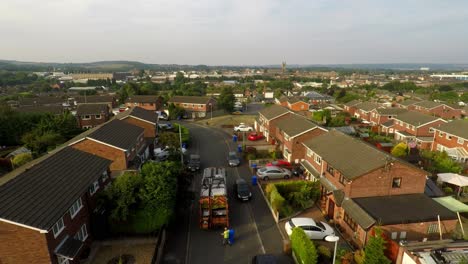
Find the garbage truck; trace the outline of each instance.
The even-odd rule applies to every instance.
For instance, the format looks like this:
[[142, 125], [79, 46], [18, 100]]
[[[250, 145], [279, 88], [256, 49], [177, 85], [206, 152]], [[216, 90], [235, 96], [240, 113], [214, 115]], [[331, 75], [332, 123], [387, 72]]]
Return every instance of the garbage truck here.
[[229, 227], [229, 211], [226, 180], [226, 172], [225, 168], [219, 167], [210, 167], [204, 169], [202, 178], [200, 196], [199, 202], [200, 218], [199, 220], [201, 229], [210, 229], [220, 227]]

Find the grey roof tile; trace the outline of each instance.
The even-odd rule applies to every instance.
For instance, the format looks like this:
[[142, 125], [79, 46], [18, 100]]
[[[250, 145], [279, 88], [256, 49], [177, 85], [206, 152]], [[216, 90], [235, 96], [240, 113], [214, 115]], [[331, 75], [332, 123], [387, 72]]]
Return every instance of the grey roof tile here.
[[127, 150], [136, 145], [137, 138], [144, 132], [144, 129], [142, 128], [117, 119], [113, 119], [113, 120], [105, 124], [87, 136], [89, 138], [97, 140], [113, 146]]
[[272, 106], [268, 106], [259, 111], [260, 114], [264, 116], [267, 120], [270, 120], [287, 113], [291, 113], [288, 109], [282, 106], [278, 105], [270, 105]]
[[465, 139], [468, 139], [468, 119], [463, 119], [461, 120], [457, 120], [451, 121], [445, 124], [443, 124], [438, 127], [436, 127], [436, 129]]
[[77, 106], [77, 110], [76, 114], [79, 115], [91, 115], [105, 113], [109, 113], [109, 108], [108, 104], [104, 104], [98, 103], [100, 104], [80, 104]]
[[280, 120], [276, 123], [276, 126], [281, 130], [285, 132], [288, 136], [293, 137], [298, 135], [304, 132], [318, 127], [316, 124], [304, 117], [300, 116], [296, 114], [293, 114], [287, 118]]
[[175, 96], [168, 100], [169, 103], [176, 103], [174, 102], [181, 103], [202, 104], [207, 104], [211, 98], [212, 97], [198, 96]]
[[429, 123], [437, 120], [440, 119], [440, 118], [424, 114], [414, 111], [409, 111], [404, 113], [400, 114], [393, 119], [398, 120], [399, 120], [417, 127], [421, 125]]

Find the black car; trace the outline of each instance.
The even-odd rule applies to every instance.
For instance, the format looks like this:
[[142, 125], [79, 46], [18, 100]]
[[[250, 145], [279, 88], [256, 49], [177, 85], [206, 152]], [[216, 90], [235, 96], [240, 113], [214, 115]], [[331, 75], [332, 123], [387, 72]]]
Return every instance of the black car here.
[[252, 194], [247, 183], [244, 179], [237, 179], [235, 183], [234, 188], [237, 198], [243, 201], [248, 201], [252, 196]]
[[200, 169], [200, 156], [195, 154], [191, 154], [187, 163], [187, 168], [192, 171], [196, 171]]
[[258, 255], [254, 256], [252, 260], [252, 264], [279, 264], [278, 260], [277, 259], [274, 255], [266, 254], [262, 255]]

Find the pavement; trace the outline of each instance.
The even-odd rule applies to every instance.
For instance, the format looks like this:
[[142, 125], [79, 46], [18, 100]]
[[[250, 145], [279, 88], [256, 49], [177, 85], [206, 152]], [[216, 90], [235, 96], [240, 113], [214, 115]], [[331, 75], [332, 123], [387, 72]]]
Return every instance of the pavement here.
[[283, 246], [283, 238], [272, 216], [266, 203], [257, 187], [251, 187], [253, 198], [248, 202], [239, 202], [233, 195], [233, 185], [236, 179], [243, 178], [250, 183], [252, 175], [249, 169], [247, 161], [243, 161], [239, 167], [233, 168], [227, 167], [227, 152], [237, 150], [237, 145], [233, 143], [231, 137], [221, 130], [192, 123], [185, 123], [186, 127], [190, 129], [192, 141], [189, 152], [201, 155], [202, 169], [207, 167], [218, 166], [226, 167], [228, 188], [230, 227], [235, 231], [235, 243], [231, 246], [222, 246], [222, 229], [214, 230], [200, 230], [198, 222], [198, 199], [202, 170], [195, 174], [192, 188], [196, 197], [189, 208], [182, 208], [181, 213], [172, 226], [168, 231], [168, 238], [162, 263], [175, 264], [220, 263], [250, 263], [253, 256], [264, 253], [282, 256], [282, 263], [292, 263], [291, 259], [282, 254]]

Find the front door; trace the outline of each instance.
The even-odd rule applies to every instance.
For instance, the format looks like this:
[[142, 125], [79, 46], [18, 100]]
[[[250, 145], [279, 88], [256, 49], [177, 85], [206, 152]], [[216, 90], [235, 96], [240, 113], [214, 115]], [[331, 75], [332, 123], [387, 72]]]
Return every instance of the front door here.
[[328, 204], [329, 202], [328, 206], [328, 210], [327, 214], [329, 218], [330, 219], [334, 219], [334, 212], [335, 204], [333, 200], [329, 199]]

